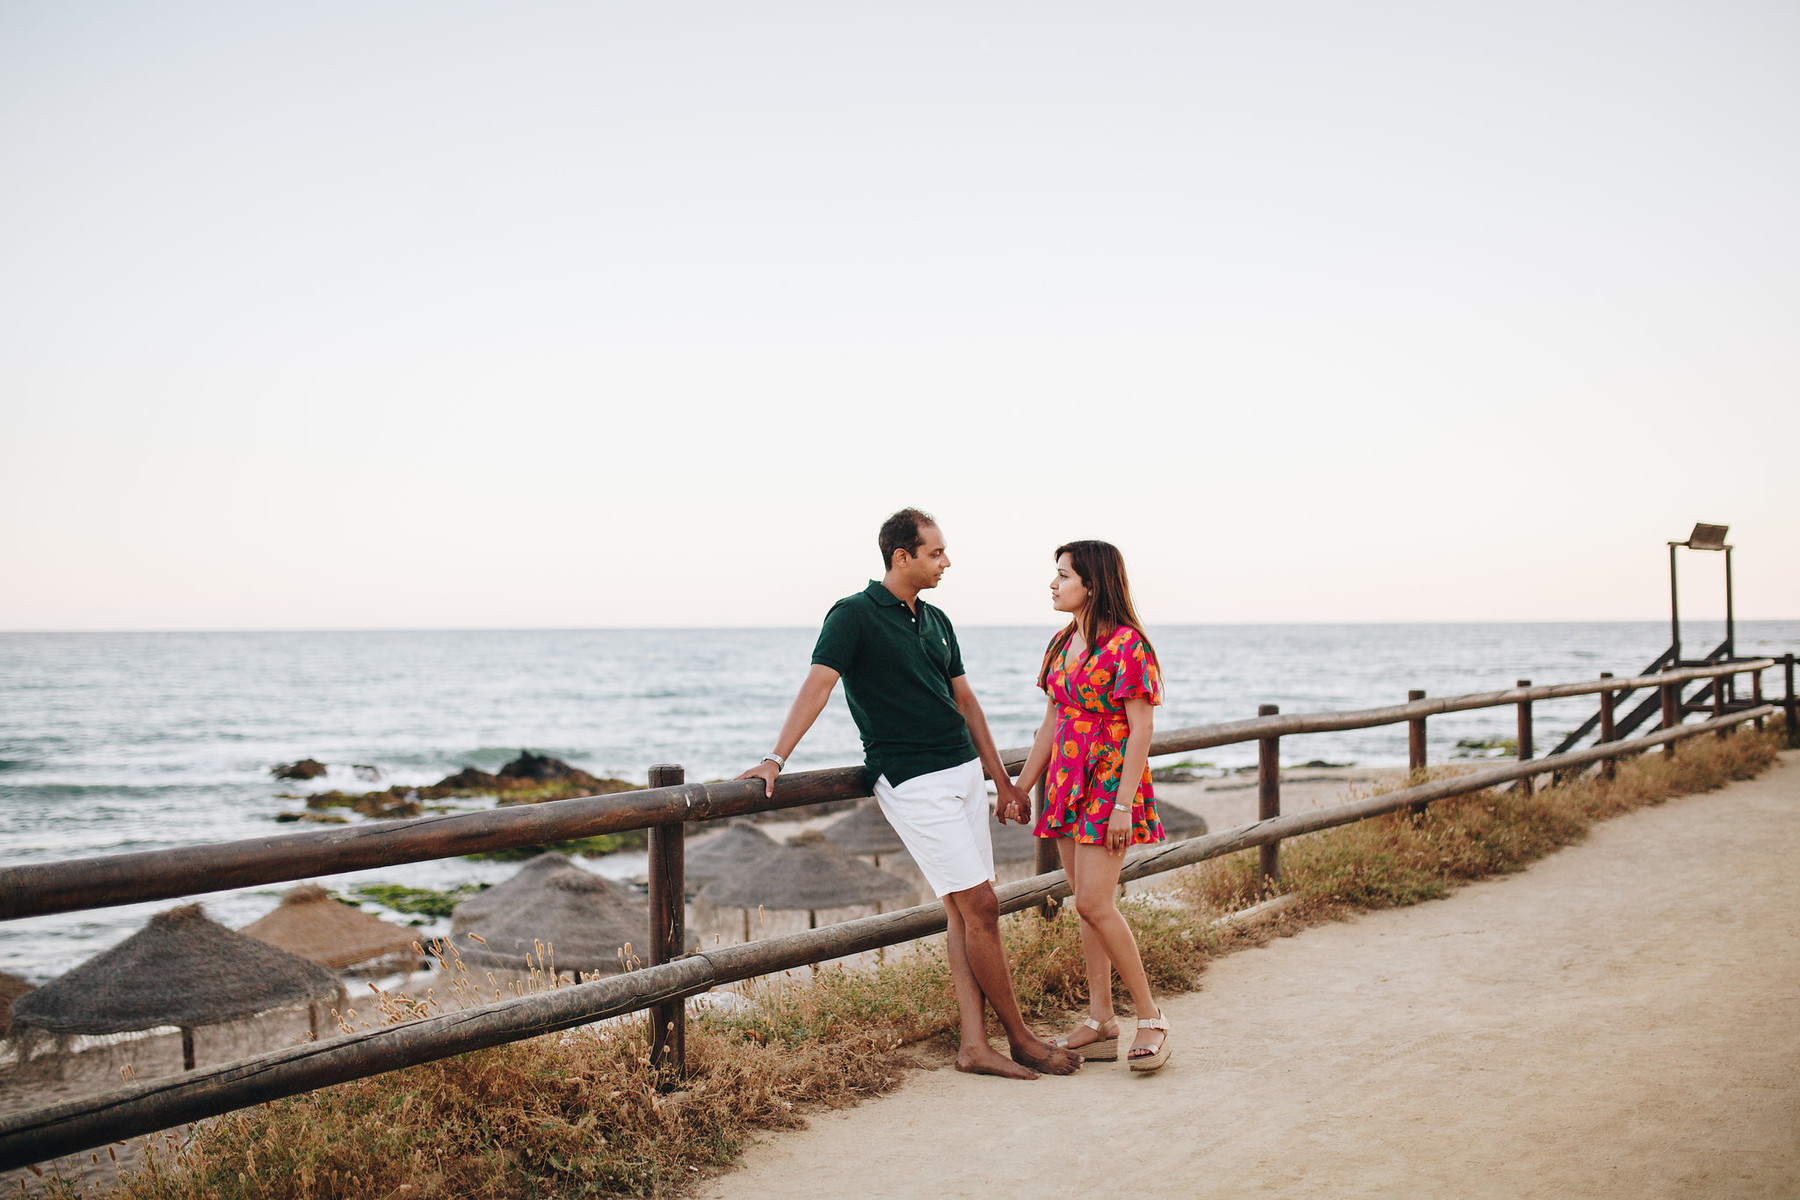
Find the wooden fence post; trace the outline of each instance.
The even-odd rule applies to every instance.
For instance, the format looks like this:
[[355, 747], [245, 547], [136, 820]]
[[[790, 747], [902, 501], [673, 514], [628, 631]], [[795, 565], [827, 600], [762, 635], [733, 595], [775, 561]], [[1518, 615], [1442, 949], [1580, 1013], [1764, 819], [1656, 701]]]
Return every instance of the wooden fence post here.
[[1789, 651], [1783, 659], [1786, 692], [1784, 706], [1786, 741], [1788, 748], [1800, 748], [1800, 722], [1797, 722], [1797, 713], [1800, 709], [1796, 701], [1795, 678], [1795, 655]]
[[[1409, 773], [1415, 777], [1426, 769], [1426, 719], [1422, 717], [1408, 719]], [[1408, 702], [1416, 702], [1426, 698], [1426, 691], [1417, 689], [1408, 691]]]
[[[1682, 715], [1680, 711], [1680, 683], [1665, 683], [1660, 685], [1661, 707], [1661, 727], [1665, 730], [1673, 729], [1682, 723]], [[1675, 753], [1675, 741], [1664, 742], [1663, 751], [1665, 757], [1672, 758]]]
[[[649, 831], [649, 909], [650, 923], [649, 963], [653, 966], [673, 961], [686, 953], [685, 918], [685, 821], [653, 826]], [[685, 1078], [685, 1005], [681, 999], [660, 1002], [651, 1009], [651, 1061], [654, 1067], [666, 1069], [668, 1079], [677, 1082]], [[659, 764], [649, 770], [649, 785], [653, 788], [679, 785], [685, 781], [685, 771], [681, 765]]]
[[[1599, 743], [1604, 744], [1616, 740], [1615, 711], [1615, 693], [1609, 689], [1599, 693], [1600, 706], [1599, 714], [1600, 718]], [[1601, 778], [1611, 781], [1616, 776], [1616, 759], [1610, 757], [1602, 760], [1598, 767]], [[1613, 678], [1613, 672], [1607, 671], [1600, 674], [1602, 680]]]
[[[1268, 820], [1280, 816], [1280, 790], [1279, 737], [1271, 737], [1258, 740], [1258, 820]], [[1259, 858], [1260, 888], [1265, 893], [1272, 893], [1279, 882], [1279, 842], [1271, 842], [1260, 847]], [[1278, 705], [1264, 704], [1259, 706], [1258, 716], [1278, 715]]]
[[[1042, 874], [1061, 869], [1060, 855], [1058, 851], [1059, 839], [1043, 838], [1035, 840], [1035, 873]], [[1039, 779], [1032, 792], [1033, 829], [1045, 810], [1047, 799], [1047, 784], [1048, 770], [1044, 777]], [[1037, 912], [1042, 919], [1049, 920], [1056, 917], [1062, 907], [1060, 898], [1046, 895], [1037, 906]]]
[[[1521, 762], [1530, 761], [1533, 757], [1532, 732], [1532, 702], [1528, 698], [1517, 703], [1517, 759]], [[1521, 794], [1528, 796], [1532, 794], [1534, 789], [1533, 776], [1527, 775], [1520, 778], [1518, 788]], [[1519, 688], [1530, 688], [1531, 680], [1517, 680], [1515, 686]]]
[[[1726, 713], [1727, 676], [1714, 676], [1713, 681], [1712, 715], [1716, 719], [1724, 717]], [[1729, 730], [1722, 725], [1715, 733], [1716, 740], [1725, 740], [1729, 735]]]
[[[1424, 781], [1427, 762], [1426, 739], [1426, 719], [1422, 717], [1408, 720], [1409, 783], [1416, 784]], [[1410, 816], [1416, 819], [1424, 816], [1429, 805], [1419, 804], [1408, 809]], [[1408, 703], [1426, 699], [1425, 690], [1413, 689], [1408, 692]]]
[[[1763, 702], [1762, 674], [1763, 668], [1757, 668], [1752, 674], [1752, 697], [1751, 702], [1754, 707], [1760, 707]], [[1754, 729], [1759, 734], [1764, 731], [1764, 718], [1758, 716], [1754, 722]]]

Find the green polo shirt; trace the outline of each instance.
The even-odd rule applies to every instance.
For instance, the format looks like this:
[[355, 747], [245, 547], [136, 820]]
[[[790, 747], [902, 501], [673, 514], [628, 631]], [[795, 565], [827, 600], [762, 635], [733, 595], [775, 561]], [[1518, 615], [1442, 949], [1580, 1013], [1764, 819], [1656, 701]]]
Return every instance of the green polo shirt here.
[[950, 682], [965, 673], [954, 629], [943, 611], [919, 598], [916, 613], [878, 581], [871, 581], [865, 591], [838, 601], [827, 614], [811, 660], [840, 674], [849, 706], [861, 735], [869, 780], [883, 774], [894, 787], [917, 776], [969, 762], [978, 757], [966, 723], [955, 702]]

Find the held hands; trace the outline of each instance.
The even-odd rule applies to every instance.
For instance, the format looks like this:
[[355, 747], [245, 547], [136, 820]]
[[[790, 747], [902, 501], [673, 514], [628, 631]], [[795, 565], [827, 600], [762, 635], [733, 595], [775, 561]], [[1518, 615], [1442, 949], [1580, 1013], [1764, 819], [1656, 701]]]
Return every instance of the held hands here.
[[780, 771], [780, 767], [772, 759], [765, 759], [761, 763], [737, 776], [737, 780], [759, 779], [763, 781], [765, 790], [765, 796], [772, 796], [773, 785]]
[[1025, 825], [1031, 821], [1031, 800], [1029, 794], [1003, 775], [995, 781], [996, 789], [995, 816], [997, 823], [1004, 824], [1011, 820]]

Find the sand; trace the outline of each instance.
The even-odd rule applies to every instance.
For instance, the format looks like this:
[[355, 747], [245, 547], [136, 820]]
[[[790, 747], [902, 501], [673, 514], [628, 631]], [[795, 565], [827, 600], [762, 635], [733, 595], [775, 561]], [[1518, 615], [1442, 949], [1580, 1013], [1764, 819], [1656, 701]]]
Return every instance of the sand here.
[[1092, 1064], [1076, 1077], [1017, 1084], [937, 1070], [913, 1073], [894, 1095], [813, 1119], [807, 1131], [768, 1135], [700, 1194], [726, 1200], [859, 1196], [1462, 1196], [1794, 1196], [1800, 1183], [1800, 753], [1760, 778], [1600, 823], [1589, 838], [1520, 874], [1463, 888], [1446, 900], [1315, 928], [1215, 962], [1198, 992], [1169, 999], [1179, 1049], [1160, 1075], [1133, 1078], [1121, 1064]]

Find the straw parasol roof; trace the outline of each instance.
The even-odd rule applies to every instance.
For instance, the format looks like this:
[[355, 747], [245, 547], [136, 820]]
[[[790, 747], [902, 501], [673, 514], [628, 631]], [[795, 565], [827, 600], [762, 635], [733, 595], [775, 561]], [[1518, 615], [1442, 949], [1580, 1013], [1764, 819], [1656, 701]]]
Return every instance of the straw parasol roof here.
[[702, 889], [699, 899], [733, 908], [809, 911], [913, 898], [915, 890], [907, 883], [850, 855], [815, 833], [777, 847], [750, 869], [729, 873], [713, 880]]
[[904, 844], [885, 817], [877, 803], [871, 801], [865, 803], [824, 830], [824, 836], [833, 844], [852, 855], [884, 855], [904, 850]]
[[342, 993], [337, 976], [325, 967], [229, 929], [209, 919], [199, 905], [185, 905], [153, 916], [141, 931], [13, 1003], [13, 1023], [58, 1033], [97, 1034], [139, 1030], [168, 1025], [192, 1028], [240, 1019], [266, 1011], [337, 999]]
[[7, 973], [0, 972], [0, 1038], [9, 1034], [12, 1019], [11, 1014], [15, 999], [26, 993], [35, 990], [34, 985]]
[[328, 967], [340, 969], [393, 956], [411, 954], [415, 936], [413, 932], [338, 901], [322, 886], [307, 884], [288, 891], [275, 910], [240, 930], [243, 934]]
[[731, 824], [724, 831], [704, 842], [684, 857], [684, 881], [690, 894], [722, 875], [747, 868], [778, 848], [778, 843], [749, 821], [738, 821]]
[[482, 891], [454, 908], [452, 916], [452, 934], [458, 934], [476, 922], [485, 920], [514, 906], [519, 898], [534, 894], [542, 877], [562, 869], [579, 869], [564, 854], [548, 851], [530, 859], [512, 876], [502, 883]]
[[628, 889], [566, 862], [559, 868], [532, 872], [526, 886], [515, 888], [506, 907], [479, 920], [467, 922], [454, 940], [463, 961], [470, 966], [521, 972], [540, 941], [553, 948], [552, 964], [558, 971], [615, 972], [621, 968], [620, 949], [629, 942], [639, 958], [648, 959], [649, 909]]
[[1186, 809], [1158, 800], [1157, 805], [1159, 816], [1168, 840], [1179, 840], [1202, 835], [1208, 832], [1207, 823], [1202, 817]]
[[1032, 824], [1018, 824], [1010, 823], [989, 825], [995, 864], [1035, 860], [1038, 839], [1032, 836]]

